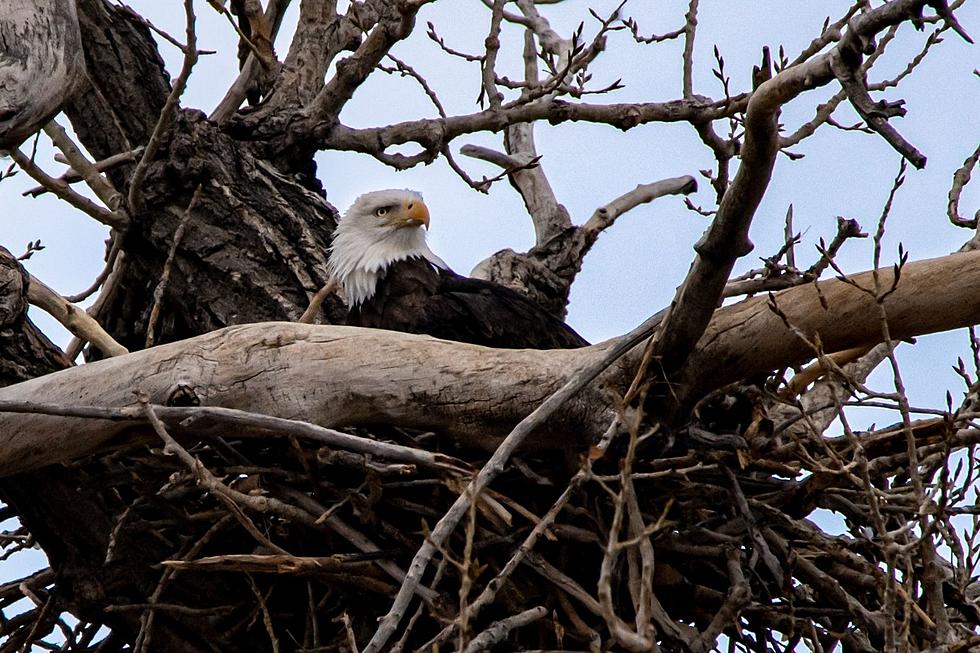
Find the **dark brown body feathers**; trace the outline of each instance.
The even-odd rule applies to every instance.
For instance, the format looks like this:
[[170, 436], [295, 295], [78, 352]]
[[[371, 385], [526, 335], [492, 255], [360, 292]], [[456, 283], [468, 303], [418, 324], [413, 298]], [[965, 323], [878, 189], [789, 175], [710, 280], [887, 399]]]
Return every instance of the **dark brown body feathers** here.
[[438, 338], [500, 348], [552, 349], [581, 347], [590, 344], [563, 322], [530, 300], [509, 288], [487, 281], [460, 276], [450, 271], [437, 268], [424, 259], [415, 258], [390, 264], [379, 281], [374, 296], [349, 312], [348, 325], [360, 326], [431, 335]]

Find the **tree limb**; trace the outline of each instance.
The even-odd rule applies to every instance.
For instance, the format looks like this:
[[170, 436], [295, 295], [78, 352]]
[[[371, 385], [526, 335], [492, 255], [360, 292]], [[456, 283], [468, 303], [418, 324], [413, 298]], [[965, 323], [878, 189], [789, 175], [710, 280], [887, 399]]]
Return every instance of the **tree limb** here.
[[127, 349], [114, 340], [85, 310], [68, 302], [65, 298], [36, 278], [30, 275], [30, 283], [28, 289], [28, 299], [30, 303], [43, 309], [69, 330], [77, 337], [90, 342], [100, 350], [106, 357], [122, 355], [128, 353]]
[[[479, 447], [494, 448], [511, 427], [570, 379], [584, 365], [600, 365], [617, 351], [635, 346], [638, 339], [618, 339], [580, 350], [498, 350], [381, 330], [280, 323], [231, 327], [190, 339], [81, 366], [0, 389], [0, 401], [44, 401], [70, 406], [132, 406], [134, 387], [146, 388], [153, 403], [165, 405], [176, 390], [191, 392], [203, 405], [237, 408], [330, 426], [381, 422], [410, 427], [440, 429]], [[799, 340], [767, 306], [768, 298], [756, 297], [719, 310], [695, 354], [673, 379], [680, 403], [689, 405], [710, 390], [747, 376], [812, 359], [812, 350]], [[892, 338], [900, 339], [968, 326], [980, 321], [980, 298], [974, 291], [980, 280], [980, 252], [968, 252], [906, 264], [898, 288], [886, 300]], [[875, 300], [848, 283], [835, 279], [782, 291], [773, 298], [792, 323], [808, 335], [818, 334], [828, 352], [877, 343], [882, 338]], [[98, 420], [5, 414], [0, 417], [0, 470], [6, 473], [69, 460], [88, 454], [129, 431], [127, 426]], [[623, 363], [608, 370], [531, 439], [534, 446], [578, 446], [601, 434], [640, 352], [634, 349]], [[870, 283], [871, 271], [849, 278], [856, 283]], [[633, 333], [648, 336], [655, 319]], [[419, 377], [417, 360], [426, 360], [426, 374]], [[879, 271], [883, 284], [890, 284], [890, 270]], [[581, 440], [570, 440], [569, 433], [579, 433]]]
[[85, 68], [75, 2], [60, 0], [8, 0], [0, 14], [0, 89], [0, 150], [14, 149], [51, 119], [85, 82]]
[[747, 235], [751, 221], [769, 183], [779, 146], [778, 115], [782, 105], [803, 92], [826, 84], [834, 78], [834, 65], [840, 56], [839, 51], [862, 52], [855, 44], [871, 38], [880, 30], [915, 16], [928, 3], [924, 0], [897, 0], [862, 14], [851, 21], [848, 30], [834, 49], [809, 61], [783, 70], [768, 79], [769, 72], [764, 70], [760, 78], [764, 80], [750, 97], [745, 115], [745, 133], [739, 170], [723, 197], [711, 226], [695, 247], [698, 254], [684, 282], [679, 288], [654, 350], [655, 355], [668, 376], [683, 365], [699, 341], [716, 309], [736, 260], [753, 249]]

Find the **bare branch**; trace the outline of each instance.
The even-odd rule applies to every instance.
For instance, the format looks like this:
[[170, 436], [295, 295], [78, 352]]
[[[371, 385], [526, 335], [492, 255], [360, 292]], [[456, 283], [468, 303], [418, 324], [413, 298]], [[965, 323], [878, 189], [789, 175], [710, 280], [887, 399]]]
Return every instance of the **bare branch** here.
[[876, 103], [871, 98], [866, 84], [858, 70], [859, 66], [847, 63], [852, 58], [851, 53], [843, 52], [830, 60], [835, 75], [840, 82], [852, 105], [870, 127], [880, 134], [892, 147], [917, 168], [923, 168], [926, 163], [926, 157], [902, 137], [887, 120], [891, 117], [904, 116], [906, 112], [902, 105], [905, 101], [889, 102], [883, 101]]
[[72, 190], [66, 182], [50, 176], [19, 150], [15, 149], [8, 152], [17, 165], [47, 190], [77, 209], [101, 223], [117, 229], [124, 229], [128, 224], [128, 217], [120, 211], [113, 211], [102, 207]]
[[585, 238], [595, 240], [599, 233], [610, 227], [620, 216], [642, 204], [648, 203], [654, 200], [667, 195], [689, 194], [697, 191], [697, 182], [695, 178], [690, 176], [683, 176], [640, 185], [597, 210], [581, 228]]
[[688, 11], [685, 17], [685, 24], [683, 28], [684, 40], [684, 48], [682, 58], [683, 64], [682, 68], [683, 72], [682, 90], [684, 99], [689, 99], [694, 96], [693, 87], [693, 53], [697, 24], [697, 17], [699, 0], [690, 0]]
[[503, 19], [503, 8], [506, 0], [494, 0], [491, 10], [491, 19], [490, 30], [485, 42], [485, 53], [482, 63], [482, 84], [480, 96], [478, 101], [482, 107], [485, 98], [491, 110], [498, 110], [503, 98], [496, 88], [495, 82], [496, 78], [495, 70], [497, 53], [499, 53], [501, 24]]
[[[126, 163], [135, 162], [137, 157], [144, 151], [145, 147], [141, 146], [134, 150], [117, 154], [91, 164], [95, 171], [100, 172], [105, 172], [116, 168]], [[84, 179], [74, 168], [70, 168], [57, 179], [69, 184], [80, 182]], [[37, 186], [27, 190], [22, 193], [23, 196], [37, 197], [48, 192], [48, 189], [42, 186]], [[55, 155], [55, 160], [63, 163], [67, 163], [67, 159], [62, 160], [63, 156]]]
[[189, 219], [200, 199], [203, 186], [198, 185], [173, 234], [171, 245], [163, 267], [160, 279], [153, 291], [153, 302], [146, 328], [145, 348], [149, 348], [154, 345], [156, 324], [158, 320], [162, 301], [165, 294], [176, 255], [177, 249], [181, 241]]
[[978, 146], [972, 154], [968, 156], [961, 167], [954, 173], [952, 185], [948, 194], [948, 205], [947, 214], [952, 224], [971, 229], [976, 229], [980, 223], [980, 208], [972, 219], [965, 219], [959, 216], [959, 202], [964, 187], [969, 183], [974, 170], [980, 160], [980, 146]]
[[698, 255], [686, 279], [679, 289], [671, 310], [658, 337], [655, 354], [663, 357], [661, 364], [668, 374], [682, 365], [701, 336], [717, 306], [735, 260], [752, 250], [747, 232], [753, 215], [768, 185], [778, 148], [777, 112], [783, 104], [803, 91], [828, 83], [834, 76], [834, 67], [841, 56], [838, 51], [861, 52], [854, 44], [872, 37], [876, 32], [907, 19], [926, 3], [922, 0], [897, 0], [867, 12], [851, 21], [848, 31], [834, 49], [805, 63], [782, 70], [759, 86], [749, 102], [745, 117], [745, 134], [739, 171], [723, 198], [711, 227], [695, 247]]
[[[72, 167], [69, 172], [73, 170], [78, 173], [101, 201], [111, 210], [125, 215], [124, 209], [121, 209], [122, 196], [101, 174], [98, 168], [83, 155], [78, 147], [69, 137], [63, 127], [53, 120], [44, 126], [45, 133], [50, 137], [54, 145], [60, 149]], [[63, 177], [69, 176], [67, 171]]]
[[31, 275], [28, 291], [28, 298], [31, 303], [41, 308], [50, 314], [77, 337], [91, 342], [107, 357], [124, 355], [129, 351], [117, 342], [84, 310], [70, 303], [63, 297]]
[[505, 640], [512, 630], [525, 626], [546, 616], [548, 611], [544, 606], [538, 606], [521, 612], [493, 623], [485, 630], [471, 640], [466, 648], [464, 653], [475, 653], [492, 648], [495, 644]]
[[[238, 76], [209, 117], [213, 121], [223, 123], [237, 111], [255, 85], [263, 92], [274, 83], [280, 69], [273, 52], [271, 56], [260, 57], [252, 50], [242, 66]], [[269, 35], [270, 43], [274, 41], [282, 22], [285, 12], [291, 0], [271, 0], [267, 6], [264, 19], [267, 25], [271, 26]]]
[[364, 41], [351, 56], [337, 63], [335, 74], [317, 94], [312, 103], [312, 115], [318, 123], [332, 123], [343, 107], [353, 94], [386, 55], [392, 46], [409, 35], [414, 27], [415, 15], [422, 5], [432, 0], [425, 0], [420, 2], [403, 2], [398, 4], [397, 15], [382, 18]]
[[127, 200], [128, 208], [131, 213], [138, 213], [142, 207], [142, 187], [150, 165], [155, 158], [162, 144], [164, 136], [171, 125], [179, 105], [180, 97], [183, 93], [192, 70], [198, 59], [198, 55], [193, 0], [183, 0], [186, 19], [186, 30], [187, 47], [184, 54], [182, 67], [172, 87], [144, 151], [135, 168], [129, 182], [129, 191]]

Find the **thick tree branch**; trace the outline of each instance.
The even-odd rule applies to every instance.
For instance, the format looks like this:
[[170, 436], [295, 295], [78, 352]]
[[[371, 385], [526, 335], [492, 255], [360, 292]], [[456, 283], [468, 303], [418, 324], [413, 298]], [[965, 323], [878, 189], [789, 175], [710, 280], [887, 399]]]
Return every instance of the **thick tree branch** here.
[[[135, 386], [146, 388], [153, 403], [165, 405], [175, 392], [190, 393], [203, 405], [237, 408], [330, 426], [381, 422], [405, 426], [443, 430], [471, 444], [493, 449], [511, 427], [570, 379], [581, 366], [597, 364], [633, 341], [616, 340], [580, 350], [497, 350], [388, 331], [283, 323], [234, 326], [202, 336], [66, 370], [0, 390], [0, 400], [49, 402], [70, 406], [133, 406]], [[812, 359], [813, 353], [768, 307], [767, 298], [757, 297], [719, 310], [698, 349], [681, 372], [671, 378], [681, 403], [689, 404], [711, 390], [738, 379]], [[980, 252], [970, 252], [906, 264], [898, 287], [885, 302], [892, 337], [896, 340], [980, 323], [980, 297], [974, 291], [980, 280]], [[837, 351], [881, 341], [880, 318], [875, 300], [849, 283], [835, 279], [782, 291], [774, 300], [791, 322], [806, 335], [818, 334], [826, 350]], [[68, 460], [90, 453], [128, 432], [126, 426], [99, 420], [4, 414], [0, 418], [0, 468], [8, 472]], [[534, 436], [534, 446], [579, 446], [602, 433], [641, 352], [636, 350], [563, 406], [562, 414]], [[854, 283], [870, 284], [871, 271], [850, 277]], [[892, 272], [880, 270], [881, 282], [887, 286]], [[425, 374], [420, 376], [417, 360], [426, 360]], [[649, 328], [632, 332], [649, 336]]]
[[60, 0], [8, 0], [0, 13], [0, 90], [0, 150], [14, 149], [51, 119], [85, 82], [85, 68], [75, 2]]
[[[683, 369], [671, 379], [678, 394], [678, 402], [689, 406], [708, 387], [717, 387], [741, 378], [800, 363], [813, 357], [812, 350], [796, 337], [779, 316], [767, 309], [769, 297], [755, 297], [719, 311]], [[899, 284], [885, 302], [891, 338], [897, 341], [925, 334], [970, 326], [980, 321], [980, 297], [968, 289], [980, 273], [980, 252], [967, 252], [910, 263], [903, 267]], [[834, 279], [787, 290], [773, 296], [773, 301], [793, 325], [813, 340], [818, 336], [825, 351], [836, 352], [858, 347], [872, 347], [882, 340], [880, 317], [874, 298], [852, 284]], [[874, 288], [873, 273], [869, 271], [849, 277], [849, 281], [867, 288]], [[878, 272], [883, 288], [891, 287], [895, 270], [888, 268]], [[923, 293], [935, 293], [935, 297], [924, 297]]]
[[317, 94], [312, 103], [312, 112], [316, 120], [333, 122], [347, 101], [375, 68], [394, 44], [408, 36], [414, 28], [415, 15], [424, 3], [432, 0], [422, 2], [399, 2], [395, 15], [382, 17], [364, 41], [350, 57], [338, 62], [335, 74]]

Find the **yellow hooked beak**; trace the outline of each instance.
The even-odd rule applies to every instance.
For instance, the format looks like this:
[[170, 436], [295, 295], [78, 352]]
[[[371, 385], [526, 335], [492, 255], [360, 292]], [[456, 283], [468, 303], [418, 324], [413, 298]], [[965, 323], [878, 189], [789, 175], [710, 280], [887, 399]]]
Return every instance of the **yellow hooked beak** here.
[[399, 228], [424, 226], [428, 230], [429, 224], [429, 212], [427, 207], [421, 199], [413, 199], [405, 201], [393, 217], [392, 223]]

